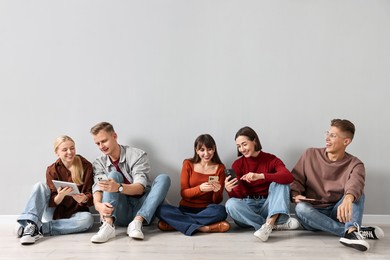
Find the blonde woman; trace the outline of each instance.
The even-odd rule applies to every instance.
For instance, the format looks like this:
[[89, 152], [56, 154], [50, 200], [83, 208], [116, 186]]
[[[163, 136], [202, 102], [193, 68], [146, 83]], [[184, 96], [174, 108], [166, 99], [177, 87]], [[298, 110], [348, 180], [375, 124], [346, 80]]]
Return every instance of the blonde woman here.
[[[32, 194], [28, 201], [23, 213], [19, 216], [17, 220], [20, 225], [17, 232], [18, 236], [22, 245], [33, 244], [44, 235], [58, 235], [82, 232], [91, 228], [93, 224], [93, 217], [89, 211], [89, 207], [93, 205], [92, 192], [93, 176], [93, 172], [91, 163], [81, 156], [76, 154], [75, 143], [71, 137], [63, 135], [57, 138], [54, 143], [54, 151], [58, 158], [55, 162], [48, 167], [46, 173], [46, 183], [38, 183], [34, 186]], [[53, 179], [66, 182], [72, 182], [76, 184], [80, 193], [71, 195], [73, 188], [66, 186], [62, 186], [57, 189], [53, 183]], [[42, 221], [43, 214], [46, 210], [49, 212], [53, 212], [52, 219], [47, 222]]]

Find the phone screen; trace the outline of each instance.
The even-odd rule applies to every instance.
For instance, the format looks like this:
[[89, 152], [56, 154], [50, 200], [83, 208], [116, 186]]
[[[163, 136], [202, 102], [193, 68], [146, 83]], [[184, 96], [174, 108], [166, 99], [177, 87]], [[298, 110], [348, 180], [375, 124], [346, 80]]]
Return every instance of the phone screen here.
[[224, 172], [226, 177], [231, 176], [231, 179], [229, 180], [233, 179], [237, 177], [236, 174], [233, 169], [225, 169], [225, 170]]

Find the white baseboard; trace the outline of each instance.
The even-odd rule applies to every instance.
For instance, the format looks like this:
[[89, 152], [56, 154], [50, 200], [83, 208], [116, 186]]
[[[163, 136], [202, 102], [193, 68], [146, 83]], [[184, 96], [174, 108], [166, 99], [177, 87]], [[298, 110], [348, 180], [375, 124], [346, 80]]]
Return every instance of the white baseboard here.
[[[390, 215], [364, 215], [363, 218], [363, 225], [390, 225]], [[10, 224], [15, 223], [18, 216], [19, 215], [0, 215], [0, 224]], [[95, 222], [99, 222], [99, 218], [97, 214], [96, 213], [96, 217], [94, 213], [95, 221]]]
[[362, 223], [364, 224], [377, 225], [390, 225], [390, 215], [363, 215], [363, 219]]
[[[0, 224], [9, 224], [16, 223], [16, 219], [18, 218], [18, 215], [0, 215]], [[93, 214], [94, 220], [95, 222], [99, 222], [100, 220], [100, 218], [98, 214]], [[43, 222], [45, 222], [45, 219], [43, 219]]]

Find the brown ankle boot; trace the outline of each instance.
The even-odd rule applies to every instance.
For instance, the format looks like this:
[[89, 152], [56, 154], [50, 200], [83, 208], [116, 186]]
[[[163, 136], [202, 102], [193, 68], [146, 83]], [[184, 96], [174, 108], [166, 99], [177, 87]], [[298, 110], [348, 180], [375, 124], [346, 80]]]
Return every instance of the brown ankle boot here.
[[175, 229], [171, 226], [165, 222], [161, 220], [158, 223], [158, 228], [162, 231], [174, 231]]
[[213, 223], [215, 224], [208, 225], [209, 229], [207, 232], [209, 233], [220, 232], [225, 232], [229, 230], [230, 228], [230, 224], [226, 221], [220, 221], [222, 222]]

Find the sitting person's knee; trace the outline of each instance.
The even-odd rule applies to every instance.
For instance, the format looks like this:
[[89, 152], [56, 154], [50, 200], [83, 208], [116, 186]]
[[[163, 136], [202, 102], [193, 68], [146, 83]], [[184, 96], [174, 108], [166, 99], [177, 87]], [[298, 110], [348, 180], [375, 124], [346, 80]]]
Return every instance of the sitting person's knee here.
[[231, 198], [227, 200], [225, 204], [225, 207], [228, 212], [235, 209], [239, 206], [240, 203], [238, 202], [240, 201], [235, 198]]
[[300, 215], [304, 215], [309, 212], [310, 212], [312, 208], [311, 204], [304, 202], [301, 202], [297, 203], [295, 207], [295, 211], [298, 216]]
[[78, 222], [81, 227], [83, 227], [84, 231], [89, 229], [93, 226], [94, 222], [94, 218], [92, 214], [88, 212], [79, 212], [82, 214], [79, 214]]
[[159, 174], [156, 178], [155, 180], [160, 182], [167, 183], [169, 185], [171, 184], [171, 180], [169, 176], [166, 174]]
[[112, 171], [108, 173], [108, 178], [111, 178], [118, 183], [123, 183], [124, 179], [123, 181], [123, 177], [121, 173], [116, 171]]

